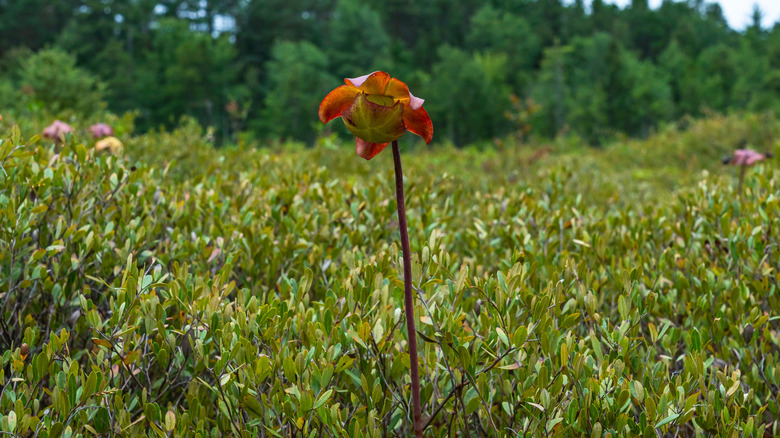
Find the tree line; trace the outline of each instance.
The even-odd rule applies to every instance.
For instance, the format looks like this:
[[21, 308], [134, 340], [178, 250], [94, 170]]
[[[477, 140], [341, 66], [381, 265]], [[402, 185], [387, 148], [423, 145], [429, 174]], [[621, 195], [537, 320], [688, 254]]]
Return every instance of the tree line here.
[[0, 106], [22, 101], [53, 111], [66, 108], [87, 111], [104, 101], [112, 112], [138, 111], [138, 129], [175, 125], [182, 116], [189, 115], [227, 139], [242, 132], [255, 138], [311, 141], [322, 128], [316, 117], [319, 100], [343, 79], [383, 69], [407, 82], [414, 93], [426, 99], [426, 107], [435, 123], [436, 137], [461, 145], [526, 132], [547, 137], [569, 132], [596, 144], [617, 133], [643, 137], [660, 123], [714, 111], [780, 111], [780, 26], [761, 28], [761, 12], [756, 8], [751, 26], [739, 32], [729, 27], [719, 5], [698, 0], [664, 1], [658, 9], [649, 8], [646, 0], [634, 0], [625, 9], [596, 0], [587, 8], [583, 1], [537, 0], [83, 0], [0, 0]]

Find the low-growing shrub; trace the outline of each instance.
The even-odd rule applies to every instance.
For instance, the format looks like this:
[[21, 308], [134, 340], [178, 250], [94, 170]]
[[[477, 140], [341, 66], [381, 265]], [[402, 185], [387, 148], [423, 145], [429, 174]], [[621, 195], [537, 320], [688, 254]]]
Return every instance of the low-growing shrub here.
[[[409, 384], [398, 247], [392, 174], [386, 164], [346, 162], [329, 148], [354, 148], [327, 140], [316, 149], [281, 152], [241, 148], [213, 149], [186, 127], [176, 135], [155, 133], [126, 140], [122, 156], [95, 150], [84, 125], [62, 145], [5, 131], [0, 149], [0, 433], [21, 436], [410, 436]], [[633, 154], [609, 154], [609, 149], [593, 155], [554, 153], [532, 164], [517, 156], [445, 149], [409, 154], [406, 187], [420, 343], [422, 397], [426, 436], [772, 436], [780, 433], [780, 394], [778, 268], [778, 172], [771, 160], [748, 173], [741, 201], [729, 169], [719, 170], [718, 160], [701, 160], [703, 172], [657, 158], [649, 167], [676, 176], [678, 190], [631, 177]], [[627, 146], [642, 154], [664, 154], [697, 131], [698, 124], [684, 133], [669, 133]], [[735, 126], [739, 117], [696, 123]]]

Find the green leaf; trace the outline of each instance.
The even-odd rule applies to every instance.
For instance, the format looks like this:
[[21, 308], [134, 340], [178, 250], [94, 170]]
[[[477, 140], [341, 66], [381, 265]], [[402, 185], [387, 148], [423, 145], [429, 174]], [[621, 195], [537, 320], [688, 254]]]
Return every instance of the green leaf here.
[[86, 382], [82, 388], [83, 390], [79, 401], [82, 403], [86, 401], [90, 397], [93, 395], [97, 382], [97, 375], [94, 370], [88, 377]]
[[526, 326], [520, 326], [515, 332], [513, 336], [514, 345], [521, 347], [526, 343], [528, 334]]
[[506, 347], [510, 347], [510, 343], [506, 334], [503, 329], [496, 327], [496, 332], [501, 341], [503, 342]]
[[354, 329], [350, 328], [347, 332], [348, 335], [357, 343], [365, 349], [369, 348], [367, 346], [361, 338], [361, 337]]
[[246, 411], [253, 417], [259, 419], [263, 419], [263, 410], [262, 406], [255, 397], [250, 394], [247, 394], [242, 397], [241, 402], [241, 407]]
[[604, 359], [602, 349], [601, 343], [597, 338], [595, 335], [591, 335], [590, 337], [594, 352], [599, 363], [603, 362]]
[[104, 407], [100, 407], [97, 411], [93, 420], [93, 425], [96, 430], [100, 433], [105, 433], [109, 430], [110, 426], [110, 419], [108, 410]]
[[176, 416], [174, 412], [170, 410], [169, 409], [166, 413], [165, 418], [165, 427], [168, 432], [172, 432], [175, 428], [176, 422]]
[[329, 389], [320, 396], [315, 403], [313, 407], [314, 411], [315, 410], [319, 408], [329, 401], [330, 398], [333, 392], [333, 389]]
[[464, 287], [465, 281], [469, 271], [468, 266], [465, 262], [461, 266], [456, 282], [456, 288], [455, 286], [456, 293], [460, 293]]
[[479, 406], [480, 402], [479, 397], [477, 391], [474, 387], [470, 387], [466, 393], [464, 397], [465, 411], [467, 415], [471, 415]]
[[33, 253], [33, 254], [30, 261], [33, 263], [39, 260], [46, 254], [46, 250], [42, 248], [37, 250]]
[[641, 382], [635, 380], [632, 382], [634, 390], [634, 394], [639, 403], [642, 403], [644, 399], [644, 389], [641, 383]]
[[351, 366], [355, 359], [351, 357], [346, 355], [341, 356], [339, 360], [336, 365], [335, 369], [335, 373], [340, 373]]
[[672, 414], [668, 416], [662, 420], [658, 422], [655, 426], [656, 429], [673, 422], [674, 421], [682, 414], [676, 413], [672, 413]]
[[8, 426], [8, 432], [14, 433], [13, 432], [15, 431], [17, 423], [17, 419], [16, 414], [14, 411], [10, 411], [7, 416]]
[[579, 319], [580, 315], [580, 313], [573, 313], [568, 315], [563, 319], [563, 320], [560, 326], [561, 329], [565, 329], [570, 327], [574, 325]]

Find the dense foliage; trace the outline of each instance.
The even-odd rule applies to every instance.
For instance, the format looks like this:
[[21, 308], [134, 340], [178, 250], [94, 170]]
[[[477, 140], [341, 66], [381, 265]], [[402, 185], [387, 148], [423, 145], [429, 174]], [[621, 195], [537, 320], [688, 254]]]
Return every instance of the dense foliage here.
[[[54, 113], [61, 110], [67, 81], [87, 93], [101, 92], [113, 112], [139, 111], [138, 128], [174, 127], [182, 115], [194, 116], [203, 126], [215, 127], [218, 142], [246, 131], [250, 138], [312, 140], [318, 99], [343, 79], [382, 69], [407, 81], [417, 95], [425, 97], [440, 140], [448, 139], [458, 145], [505, 136], [531, 125], [533, 133], [549, 138], [561, 133], [574, 133], [592, 143], [603, 142], [618, 131], [634, 136], [648, 136], [660, 122], [735, 109], [780, 111], [780, 27], [762, 28], [758, 10], [753, 25], [741, 33], [729, 28], [718, 5], [698, 0], [664, 1], [658, 9], [648, 9], [647, 0], [634, 0], [624, 9], [595, 0], [587, 10], [582, 0], [440, 0], [421, 2], [397, 0], [59, 0], [0, 0], [0, 109], [22, 114], [33, 105]], [[72, 60], [62, 59], [64, 50], [75, 58], [76, 76]], [[519, 125], [515, 116], [532, 108]], [[513, 94], [522, 103], [513, 105]], [[41, 82], [46, 73], [54, 78]]]
[[[112, 120], [125, 149], [97, 151], [82, 125], [60, 145], [24, 133], [0, 120], [0, 354], [0, 432], [5, 435], [53, 437], [110, 434], [121, 436], [409, 436], [409, 385], [392, 175], [386, 154], [368, 162], [343, 156], [355, 146], [327, 136], [309, 150], [287, 145], [269, 151], [236, 147], [213, 150], [196, 122], [184, 124], [174, 132], [154, 132], [130, 138], [131, 119]], [[719, 163], [737, 142], [778, 153], [779, 121], [771, 115], [720, 117], [694, 122], [683, 129], [669, 128], [647, 140], [615, 143], [593, 152], [566, 139], [545, 149], [461, 150], [405, 151], [407, 196], [419, 322], [422, 393], [427, 436], [770, 436], [780, 434], [780, 298], [778, 286], [780, 182], [776, 163], [768, 162], [749, 171], [741, 199], [735, 192], [734, 170]]]

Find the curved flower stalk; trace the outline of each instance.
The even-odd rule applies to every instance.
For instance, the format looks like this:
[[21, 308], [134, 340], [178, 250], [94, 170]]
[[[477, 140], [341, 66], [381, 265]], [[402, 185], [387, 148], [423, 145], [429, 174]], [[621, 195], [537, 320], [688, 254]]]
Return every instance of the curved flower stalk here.
[[392, 142], [395, 176], [398, 217], [403, 257], [403, 270], [406, 322], [411, 369], [411, 387], [415, 437], [422, 437], [423, 428], [421, 409], [418, 360], [414, 310], [414, 298], [412, 284], [411, 255], [408, 238], [403, 185], [403, 175], [398, 144], [397, 140], [407, 131], [420, 136], [429, 144], [433, 135], [433, 126], [428, 114], [422, 107], [424, 100], [412, 95], [405, 83], [393, 78], [387, 73], [380, 71], [356, 78], [345, 79], [345, 84], [331, 91], [323, 100], [319, 108], [319, 117], [324, 124], [335, 118], [341, 117], [348, 130], [355, 135], [357, 154], [368, 161], [388, 146]]

